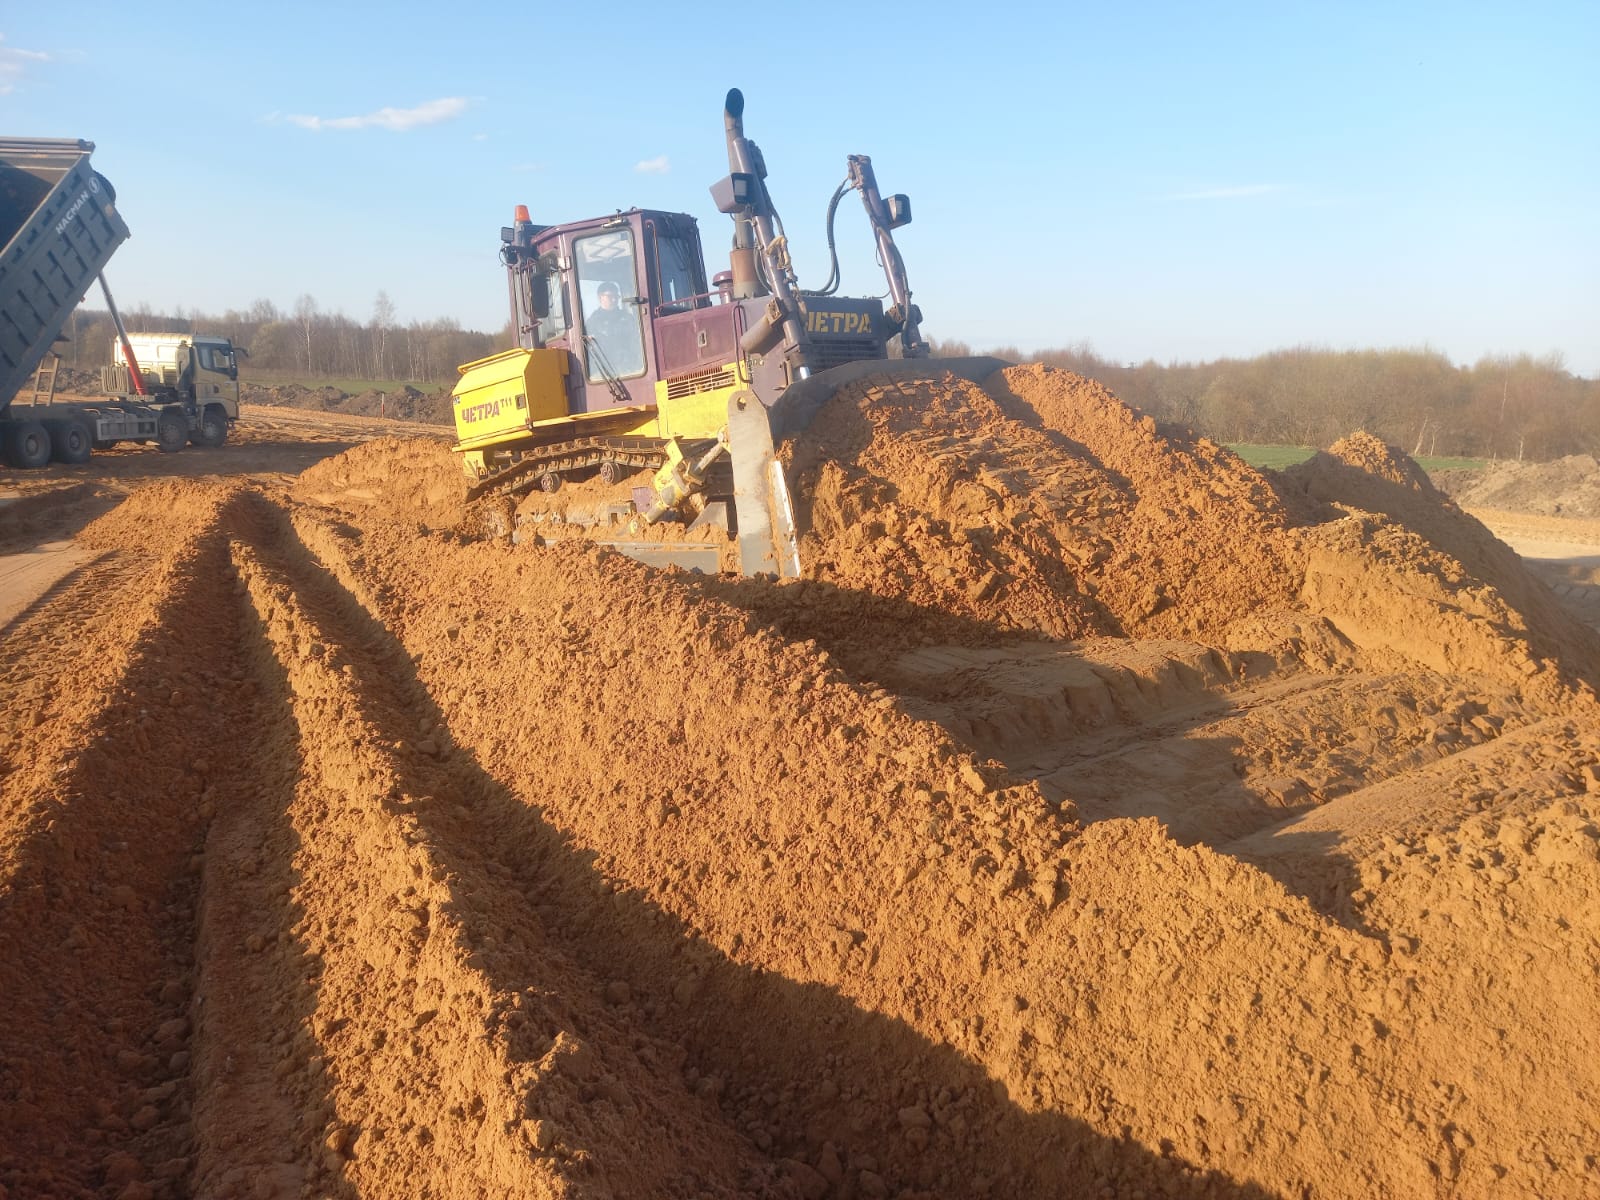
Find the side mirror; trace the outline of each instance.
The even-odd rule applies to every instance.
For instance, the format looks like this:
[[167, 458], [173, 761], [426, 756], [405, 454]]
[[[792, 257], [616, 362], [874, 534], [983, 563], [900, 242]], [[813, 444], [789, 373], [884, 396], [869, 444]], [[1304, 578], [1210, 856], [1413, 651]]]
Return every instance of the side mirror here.
[[530, 284], [530, 301], [534, 316], [539, 319], [547, 318], [550, 314], [549, 277], [543, 274], [536, 274], [531, 277]]

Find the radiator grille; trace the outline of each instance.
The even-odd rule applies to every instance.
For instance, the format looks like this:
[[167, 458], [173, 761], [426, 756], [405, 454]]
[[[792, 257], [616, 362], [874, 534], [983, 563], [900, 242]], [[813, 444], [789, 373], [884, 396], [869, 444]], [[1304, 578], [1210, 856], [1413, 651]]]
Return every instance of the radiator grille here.
[[825, 369], [851, 362], [884, 358], [882, 343], [872, 336], [857, 338], [817, 338], [812, 340], [812, 356], [817, 369]]
[[668, 399], [677, 399], [700, 393], [732, 387], [736, 381], [734, 372], [730, 369], [723, 369], [684, 376], [667, 381], [666, 390]]

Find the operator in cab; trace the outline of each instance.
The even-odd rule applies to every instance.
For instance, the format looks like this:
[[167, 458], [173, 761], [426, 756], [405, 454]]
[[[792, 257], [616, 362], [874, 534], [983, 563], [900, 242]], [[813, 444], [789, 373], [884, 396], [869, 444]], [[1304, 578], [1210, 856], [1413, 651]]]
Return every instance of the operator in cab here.
[[[643, 367], [641, 338], [637, 313], [625, 310], [621, 305], [620, 288], [614, 281], [604, 281], [598, 288], [598, 306], [586, 319], [586, 333], [597, 346], [605, 364], [614, 375], [620, 377], [638, 373]], [[596, 373], [591, 367], [591, 378]]]

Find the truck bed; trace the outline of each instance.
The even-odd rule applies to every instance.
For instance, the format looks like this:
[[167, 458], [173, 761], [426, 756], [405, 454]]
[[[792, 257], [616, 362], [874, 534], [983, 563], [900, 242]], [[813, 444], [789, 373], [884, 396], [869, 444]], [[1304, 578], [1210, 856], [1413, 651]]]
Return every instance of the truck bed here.
[[4, 415], [18, 391], [28, 383], [70, 316], [129, 231], [117, 211], [113, 187], [89, 165], [93, 144], [82, 140], [0, 137], [0, 415]]

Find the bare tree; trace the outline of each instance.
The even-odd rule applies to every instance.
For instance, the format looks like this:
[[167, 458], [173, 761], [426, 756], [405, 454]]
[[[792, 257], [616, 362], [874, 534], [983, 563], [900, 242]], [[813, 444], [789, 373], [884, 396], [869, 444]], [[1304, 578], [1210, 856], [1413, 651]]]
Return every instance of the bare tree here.
[[308, 373], [312, 370], [313, 354], [313, 331], [316, 325], [318, 312], [315, 299], [309, 293], [302, 293], [295, 303], [294, 314], [303, 334], [304, 346], [304, 358], [303, 367]]
[[388, 331], [393, 327], [395, 316], [395, 307], [385, 291], [379, 290], [374, 303], [372, 322], [372, 328], [374, 336], [375, 366], [375, 379], [385, 379], [386, 346]]

